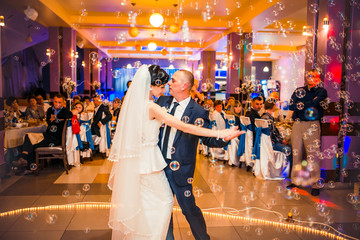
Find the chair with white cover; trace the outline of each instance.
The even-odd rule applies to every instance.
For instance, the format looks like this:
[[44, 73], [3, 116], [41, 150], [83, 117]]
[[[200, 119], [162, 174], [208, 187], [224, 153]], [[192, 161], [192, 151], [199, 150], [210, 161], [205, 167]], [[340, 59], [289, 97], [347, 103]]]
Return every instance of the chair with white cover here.
[[[240, 163], [239, 160], [239, 156], [237, 155], [239, 143], [239, 139], [237, 137], [233, 139], [232, 139], [227, 147], [227, 150], [228, 162], [229, 165], [233, 165], [238, 167]], [[225, 115], [225, 116], [228, 121], [230, 128], [235, 128], [235, 116], [233, 115]]]
[[270, 180], [279, 180], [284, 179], [288, 175], [290, 167], [290, 163], [288, 162], [285, 154], [278, 151], [274, 151], [272, 146], [268, 124], [268, 121], [263, 119], [255, 119], [256, 133], [256, 137], [254, 145], [253, 153], [255, 157], [255, 163], [253, 168], [255, 176], [263, 179]]
[[[90, 158], [91, 162], [92, 160], [92, 151], [94, 150], [94, 146], [91, 131], [91, 119], [89, 120], [84, 120], [80, 119], [79, 121], [80, 125], [80, 138], [84, 146], [84, 149], [80, 151], [81, 162], [82, 160], [84, 158]], [[88, 148], [86, 147], [85, 149], [85, 144], [89, 145], [88, 146]]]
[[[100, 137], [96, 136], [93, 136], [93, 141], [94, 145], [99, 145], [99, 152], [105, 154], [103, 155], [109, 156], [111, 144], [111, 136], [109, 123], [108, 121], [105, 125], [101, 125], [100, 130]], [[103, 112], [103, 117], [105, 117], [105, 115]]]
[[[253, 143], [253, 135], [250, 118], [249, 117], [241, 116], [240, 117], [240, 123], [246, 128], [245, 139], [245, 148], [244, 153], [238, 156], [240, 156], [240, 162], [245, 162], [246, 166], [248, 166], [253, 167], [254, 163], [254, 160], [252, 159]], [[241, 140], [239, 143], [240, 144], [241, 143], [242, 144]]]
[[61, 144], [60, 146], [50, 147], [40, 147], [35, 149], [35, 154], [36, 166], [38, 166], [35, 172], [36, 175], [38, 175], [40, 170], [41, 167], [42, 169], [43, 164], [43, 160], [58, 159], [62, 159], [66, 173], [67, 175], [68, 173], [68, 163], [66, 151], [66, 143], [67, 125], [68, 120], [65, 120], [65, 123], [62, 134]]
[[82, 143], [79, 134], [73, 134], [72, 127], [72, 122], [68, 121], [66, 128], [67, 129], [66, 138], [66, 152], [67, 156], [68, 164], [72, 166], [80, 167], [80, 149], [82, 149]]

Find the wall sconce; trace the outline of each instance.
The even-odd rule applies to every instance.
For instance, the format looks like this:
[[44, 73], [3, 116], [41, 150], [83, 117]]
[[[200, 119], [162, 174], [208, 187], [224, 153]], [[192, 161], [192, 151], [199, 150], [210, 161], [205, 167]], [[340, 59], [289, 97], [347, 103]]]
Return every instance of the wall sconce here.
[[97, 67], [101, 69], [102, 65], [103, 64], [99, 61], [98, 60]]
[[85, 61], [82, 61], [82, 67], [85, 67], [86, 66]]
[[0, 25], [1, 27], [5, 26], [4, 17], [5, 16], [0, 16]]
[[263, 72], [269, 72], [269, 68], [270, 67], [266, 66], [263, 68]]
[[152, 14], [151, 15], [149, 19], [150, 23], [153, 27], [159, 27], [163, 24], [164, 20], [163, 16], [159, 13], [154, 13]]
[[306, 26], [303, 26], [303, 30], [302, 35], [305, 36], [312, 36], [312, 34], [310, 30], [310, 27]]
[[169, 69], [174, 69], [174, 67], [171, 63], [168, 68]]
[[324, 18], [323, 21], [323, 29], [326, 31], [328, 31], [329, 27], [329, 22], [328, 18]]
[[204, 67], [202, 63], [198, 65], [198, 70], [203, 70]]
[[126, 68], [128, 69], [132, 68], [132, 66], [129, 62], [129, 64], [127, 64]]

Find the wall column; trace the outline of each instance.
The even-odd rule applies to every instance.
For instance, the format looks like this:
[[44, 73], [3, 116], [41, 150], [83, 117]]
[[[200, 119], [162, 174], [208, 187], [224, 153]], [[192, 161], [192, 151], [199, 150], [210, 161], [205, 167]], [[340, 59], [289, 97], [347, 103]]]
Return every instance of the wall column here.
[[61, 36], [59, 27], [49, 27], [49, 48], [53, 50], [54, 50], [54, 55], [51, 56], [51, 61], [49, 66], [50, 74], [50, 97], [52, 97], [56, 94], [60, 92], [60, 74], [61, 70], [60, 63], [60, 54], [61, 56], [60, 47], [60, 41], [59, 36]]
[[204, 83], [211, 83], [214, 87], [215, 85], [215, 76], [216, 56], [216, 52], [214, 51], [205, 51], [201, 52], [201, 58], [200, 62], [203, 66], [203, 68], [201, 72], [202, 80], [201, 78], [200, 86]]
[[226, 84], [226, 93], [228, 97], [232, 94], [235, 94], [235, 88], [239, 87], [240, 85], [240, 53], [241, 49], [243, 52], [243, 47], [241, 44], [241, 37], [239, 34], [235, 33], [231, 33], [227, 35], [227, 52], [228, 60]]
[[61, 79], [62, 79], [61, 83], [66, 77], [70, 77], [72, 81], [76, 82], [77, 78], [76, 69], [77, 71], [77, 62], [75, 58], [71, 56], [72, 51], [76, 52], [76, 31], [71, 28], [63, 28], [62, 31], [62, 72]]
[[89, 54], [90, 56], [91, 49], [87, 48], [85, 48], [84, 51], [84, 59], [85, 67], [83, 68], [84, 72], [84, 96], [88, 95], [89, 96], [90, 96], [91, 80], [91, 64]]

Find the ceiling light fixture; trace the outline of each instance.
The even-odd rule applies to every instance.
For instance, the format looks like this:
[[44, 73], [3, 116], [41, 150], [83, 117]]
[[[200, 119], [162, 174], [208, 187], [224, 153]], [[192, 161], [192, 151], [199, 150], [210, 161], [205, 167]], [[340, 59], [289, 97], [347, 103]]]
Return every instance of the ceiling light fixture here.
[[159, 13], [154, 13], [152, 14], [151, 15], [149, 19], [150, 23], [153, 27], [159, 27], [163, 24], [164, 20], [163, 16]]
[[158, 45], [154, 42], [150, 42], [148, 45], [148, 49], [151, 51], [152, 51], [156, 50], [157, 46]]
[[27, 9], [24, 10], [24, 15], [25, 13], [26, 17], [34, 21], [36, 20], [38, 16], [38, 12], [34, 9], [29, 6], [28, 5]]
[[263, 68], [263, 72], [269, 72], [269, 68], [270, 67], [266, 66]]

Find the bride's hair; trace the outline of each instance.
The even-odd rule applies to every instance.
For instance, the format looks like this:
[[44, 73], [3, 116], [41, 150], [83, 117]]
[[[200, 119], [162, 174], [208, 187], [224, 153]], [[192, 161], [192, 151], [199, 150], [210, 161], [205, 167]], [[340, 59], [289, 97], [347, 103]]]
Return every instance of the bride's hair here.
[[169, 80], [169, 76], [164, 70], [159, 67], [161, 66], [156, 65], [152, 65], [148, 68], [150, 73], [151, 79], [151, 85], [154, 86], [160, 86], [167, 83]]

